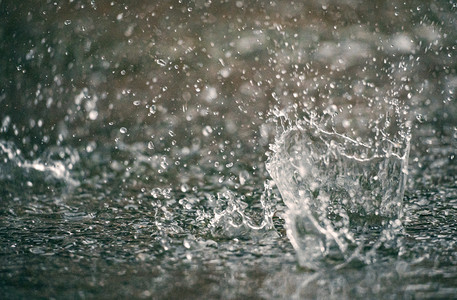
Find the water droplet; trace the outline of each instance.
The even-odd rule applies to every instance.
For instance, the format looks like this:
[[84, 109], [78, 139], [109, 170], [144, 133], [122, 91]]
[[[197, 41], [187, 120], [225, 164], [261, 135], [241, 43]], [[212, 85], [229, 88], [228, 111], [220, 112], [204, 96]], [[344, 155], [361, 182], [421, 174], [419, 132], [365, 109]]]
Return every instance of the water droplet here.
[[65, 20], [64, 23], [66, 25], [70, 25], [71, 24], [71, 20]]
[[225, 78], [229, 77], [231, 73], [231, 69], [229, 68], [224, 68], [219, 71], [219, 72], [223, 78]]
[[90, 120], [96, 120], [98, 116], [98, 112], [94, 110], [93, 110], [89, 112], [89, 116], [88, 116]]
[[127, 128], [123, 127], [121, 127], [120, 130], [121, 133], [123, 134], [127, 133]]
[[182, 189], [180, 190], [184, 193], [188, 191], [189, 191], [189, 186], [186, 184], [182, 184], [180, 189]]
[[249, 173], [245, 170], [244, 170], [240, 172], [239, 176], [239, 180], [241, 185], [244, 185], [249, 177]]
[[218, 94], [216, 88], [212, 87], [207, 87], [203, 92], [203, 97], [207, 102], [211, 102], [217, 98]]
[[202, 132], [204, 136], [208, 136], [213, 132], [213, 128], [212, 130], [211, 126], [208, 125], [204, 127], [202, 131]]
[[149, 141], [148, 144], [148, 149], [149, 149], [153, 150], [155, 147], [153, 142], [151, 141]]
[[158, 65], [162, 66], [166, 66], [166, 64], [167, 64], [165, 60], [161, 59], [157, 59], [156, 62]]
[[426, 121], [426, 117], [421, 114], [417, 114], [416, 117], [416, 118], [420, 123], [424, 123], [422, 122]]

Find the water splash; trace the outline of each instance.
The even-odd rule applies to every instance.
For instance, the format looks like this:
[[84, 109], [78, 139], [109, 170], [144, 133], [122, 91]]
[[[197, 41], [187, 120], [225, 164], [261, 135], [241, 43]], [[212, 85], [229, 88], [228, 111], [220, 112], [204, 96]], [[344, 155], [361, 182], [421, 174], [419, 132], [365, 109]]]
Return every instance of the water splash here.
[[226, 191], [222, 193], [218, 193], [217, 197], [212, 197], [214, 202], [213, 213], [210, 226], [213, 236], [240, 237], [246, 235], [252, 237], [259, 233], [271, 231], [273, 227], [273, 216], [276, 211], [274, 196], [271, 191], [271, 187], [266, 181], [264, 190], [260, 197], [260, 208], [256, 210], [234, 193], [230, 191]]
[[25, 158], [21, 150], [15, 146], [13, 142], [0, 141], [0, 181], [4, 186], [6, 192], [19, 187], [23, 189], [31, 189], [36, 192], [43, 191], [52, 191], [56, 188], [62, 186], [71, 188], [79, 185], [79, 181], [71, 175], [71, 171], [75, 165], [79, 162], [79, 155], [77, 151], [62, 147], [51, 148], [39, 158], [32, 160]]
[[288, 209], [285, 216], [288, 236], [297, 253], [300, 265], [312, 269], [319, 269], [323, 263], [331, 262], [341, 265], [355, 259], [366, 262], [370, 261], [378, 247], [392, 245], [401, 229], [402, 203], [406, 181], [410, 136], [407, 122], [402, 118], [403, 114], [402, 110], [394, 106], [388, 111], [375, 116], [371, 112], [369, 122], [362, 122], [354, 117], [348, 118], [349, 114], [358, 110], [349, 110], [333, 105], [320, 113], [306, 111], [302, 119], [291, 121], [286, 113], [279, 113], [282, 126], [274, 144], [271, 146], [272, 152], [267, 162], [267, 169], [274, 180]]

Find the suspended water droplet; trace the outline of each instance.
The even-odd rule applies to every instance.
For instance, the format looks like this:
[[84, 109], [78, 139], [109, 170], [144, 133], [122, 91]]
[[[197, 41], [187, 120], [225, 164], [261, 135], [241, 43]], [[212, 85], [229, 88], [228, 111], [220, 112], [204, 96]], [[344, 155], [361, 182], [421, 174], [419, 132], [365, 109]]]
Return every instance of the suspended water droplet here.
[[203, 92], [203, 97], [207, 102], [211, 102], [217, 98], [217, 92], [216, 88], [212, 87], [207, 87]]
[[96, 120], [98, 116], [98, 112], [94, 110], [90, 111], [88, 116], [90, 120]]
[[153, 150], [155, 147], [153, 142], [151, 141], [149, 141], [148, 144], [148, 149]]
[[156, 62], [158, 65], [162, 66], [166, 66], [166, 64], [167, 64], [165, 60], [161, 59], [157, 59]]
[[127, 133], [127, 128], [123, 127], [121, 127], [120, 130], [121, 133], [123, 134]]
[[187, 192], [188, 190], [189, 192], [189, 186], [186, 184], [182, 184], [180, 188], [183, 193]]
[[229, 77], [231, 73], [231, 69], [229, 68], [224, 68], [219, 71], [219, 72], [223, 78], [227, 78]]
[[212, 127], [208, 125], [204, 127], [202, 131], [203, 135], [205, 136], [209, 136], [213, 131]]
[[416, 117], [416, 118], [420, 123], [424, 123], [422, 122], [426, 121], [426, 117], [425, 116], [421, 114], [417, 114]]
[[241, 185], [244, 185], [248, 179], [249, 177], [249, 173], [245, 170], [244, 170], [240, 172], [239, 177], [239, 181]]

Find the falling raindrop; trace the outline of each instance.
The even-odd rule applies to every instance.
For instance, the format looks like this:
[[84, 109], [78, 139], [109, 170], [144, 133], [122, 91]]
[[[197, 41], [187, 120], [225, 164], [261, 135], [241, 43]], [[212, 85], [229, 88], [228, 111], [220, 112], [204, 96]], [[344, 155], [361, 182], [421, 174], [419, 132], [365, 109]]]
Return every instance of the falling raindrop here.
[[212, 130], [211, 126], [208, 125], [204, 127], [202, 131], [202, 132], [204, 136], [208, 136], [213, 132], [213, 128]]

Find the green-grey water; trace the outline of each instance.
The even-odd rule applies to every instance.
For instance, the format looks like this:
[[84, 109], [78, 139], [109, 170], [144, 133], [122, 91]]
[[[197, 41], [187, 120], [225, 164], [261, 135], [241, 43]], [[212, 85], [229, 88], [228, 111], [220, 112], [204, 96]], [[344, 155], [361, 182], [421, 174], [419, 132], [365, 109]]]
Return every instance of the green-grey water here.
[[[79, 298], [214, 299], [360, 299], [449, 299], [457, 296], [457, 103], [457, 3], [453, 1], [373, 1], [351, 0], [306, 1], [15, 1], [1, 0], [0, 7], [0, 298], [4, 299]], [[311, 115], [353, 140], [376, 144], [371, 152], [384, 155], [384, 141], [401, 143], [410, 132], [410, 152], [405, 171], [394, 164], [380, 173], [376, 164], [355, 165], [339, 153], [358, 152], [331, 141], [322, 147], [326, 134], [315, 133], [314, 144], [298, 137], [280, 140]], [[339, 246], [337, 262], [314, 251], [303, 251], [303, 232], [294, 233], [292, 217], [303, 218], [310, 207], [288, 205], [287, 200], [307, 201], [301, 189], [315, 181], [324, 186], [328, 194], [312, 195], [326, 205], [319, 220], [338, 229], [338, 236], [354, 240]], [[375, 199], [395, 200], [401, 210], [370, 210]], [[379, 234], [385, 224], [401, 224], [401, 230]], [[334, 159], [316, 167], [323, 151], [330, 151]], [[404, 196], [397, 200], [395, 195], [404, 173]], [[284, 143], [296, 152], [279, 152]], [[352, 174], [361, 174], [351, 186]], [[348, 261], [357, 247], [357, 259]], [[277, 167], [284, 176], [274, 176]], [[384, 222], [373, 216], [380, 212]]]

